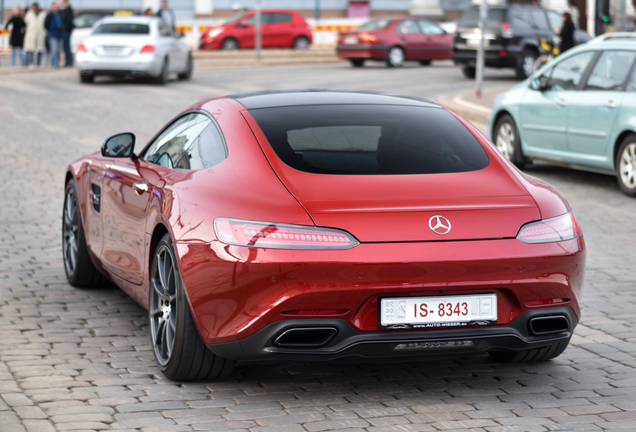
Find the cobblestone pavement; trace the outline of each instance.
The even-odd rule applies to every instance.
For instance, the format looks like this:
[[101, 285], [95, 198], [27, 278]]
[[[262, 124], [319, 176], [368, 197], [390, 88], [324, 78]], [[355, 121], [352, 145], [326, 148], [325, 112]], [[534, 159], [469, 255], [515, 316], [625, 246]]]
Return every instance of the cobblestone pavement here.
[[[60, 232], [65, 164], [86, 153], [97, 150], [104, 136], [130, 129], [143, 143], [172, 116], [192, 102], [210, 96], [271, 87], [329, 87], [368, 88], [429, 97], [471, 86], [456, 69], [448, 67], [354, 70], [342, 65], [200, 71], [190, 83], [171, 83], [168, 87], [116, 81], [81, 87], [74, 71], [4, 76], [0, 83], [0, 334], [0, 432], [73, 430], [310, 432], [329, 431], [519, 431], [636, 429], [636, 286], [634, 270], [636, 259], [636, 200], [620, 194], [613, 178], [546, 166], [533, 167], [529, 172], [553, 183], [569, 198], [585, 234], [589, 250], [582, 320], [569, 348], [556, 360], [539, 364], [503, 365], [482, 357], [448, 361], [380, 364], [278, 364], [240, 363], [231, 377], [219, 382], [177, 383], [166, 380], [155, 367], [151, 352], [145, 311], [117, 289], [77, 290], [67, 285], [61, 261]], [[506, 82], [506, 74], [492, 73], [487, 84]]]

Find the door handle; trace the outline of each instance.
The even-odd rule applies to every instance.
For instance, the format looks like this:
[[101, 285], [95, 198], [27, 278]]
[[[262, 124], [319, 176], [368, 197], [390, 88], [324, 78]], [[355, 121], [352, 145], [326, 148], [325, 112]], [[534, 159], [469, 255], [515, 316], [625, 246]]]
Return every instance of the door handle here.
[[559, 106], [562, 106], [563, 107], [567, 105], [566, 101], [564, 99], [560, 99], [555, 103]]
[[616, 103], [610, 100], [604, 104], [604, 107], [611, 109], [616, 108]]
[[145, 183], [135, 183], [134, 186], [137, 190], [139, 192], [144, 192], [148, 191], [148, 185]]

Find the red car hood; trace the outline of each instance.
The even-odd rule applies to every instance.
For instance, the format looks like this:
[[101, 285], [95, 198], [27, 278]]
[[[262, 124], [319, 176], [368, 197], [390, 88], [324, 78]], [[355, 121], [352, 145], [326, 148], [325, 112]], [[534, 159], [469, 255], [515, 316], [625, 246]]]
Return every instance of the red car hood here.
[[[340, 228], [349, 232], [362, 242], [432, 241], [507, 238], [514, 238], [522, 225], [528, 222], [541, 219], [538, 207], [525, 188], [500, 165], [491, 163], [489, 167], [480, 171], [461, 173], [414, 175], [386, 175], [362, 176], [326, 175], [305, 173], [281, 165], [276, 170], [284, 184], [309, 213], [317, 226]], [[434, 216], [440, 215], [450, 221], [450, 231], [444, 234], [445, 227], [437, 227], [438, 234], [432, 230], [438, 221]]]

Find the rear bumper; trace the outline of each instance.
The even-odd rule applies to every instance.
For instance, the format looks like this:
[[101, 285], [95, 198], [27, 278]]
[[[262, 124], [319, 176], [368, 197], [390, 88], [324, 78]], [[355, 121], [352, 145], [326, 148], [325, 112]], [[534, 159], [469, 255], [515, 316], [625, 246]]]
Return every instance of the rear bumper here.
[[[517, 66], [518, 62], [519, 53], [515, 51], [499, 49], [490, 49], [485, 51], [485, 65], [489, 67], [500, 68], [513, 68]], [[455, 52], [452, 56], [452, 60], [457, 64], [469, 66], [473, 66], [476, 64], [477, 54], [477, 50], [465, 49], [459, 49], [456, 47]], [[505, 56], [501, 54], [505, 52]]]
[[145, 76], [151, 76], [155, 77], [160, 75], [163, 65], [163, 59], [153, 55], [145, 54], [137, 54], [125, 59], [107, 59], [99, 58], [89, 53], [77, 53], [76, 58], [77, 67], [82, 75], [122, 75]]
[[[536, 348], [553, 347], [564, 343], [568, 343], [578, 322], [578, 318], [572, 309], [567, 307], [537, 309], [525, 312], [509, 325], [503, 326], [489, 326], [459, 329], [433, 330], [410, 332], [397, 330], [367, 333], [357, 331], [345, 321], [340, 319], [303, 319], [279, 321], [271, 324], [250, 337], [234, 342], [208, 345], [208, 348], [221, 357], [239, 360], [260, 359], [306, 361], [325, 361], [349, 357], [376, 358], [383, 359], [431, 357], [506, 351], [511, 352]], [[320, 346], [280, 346], [280, 337], [290, 330], [309, 329], [331, 329], [335, 330], [331, 339]], [[535, 318], [553, 317], [567, 320], [566, 328], [561, 331], [553, 331], [542, 334], [535, 334], [529, 324]]]
[[[175, 243], [183, 281], [197, 327], [205, 344], [212, 345], [246, 340], [274, 323], [299, 319], [317, 319], [315, 315], [299, 315], [294, 311], [313, 310], [342, 310], [342, 315], [322, 315], [321, 318], [345, 321], [354, 330], [363, 334], [389, 334], [379, 324], [379, 302], [381, 297], [446, 296], [491, 293], [497, 295], [498, 317], [496, 325], [482, 326], [477, 330], [505, 328], [528, 310], [548, 309], [552, 307], [569, 307], [577, 317], [585, 264], [584, 240], [580, 239], [541, 244], [527, 244], [514, 239], [444, 242], [361, 244], [349, 250], [318, 251], [299, 251], [251, 248], [225, 245], [217, 241], [209, 243]], [[399, 330], [409, 334], [421, 334], [438, 331], [432, 328]], [[442, 332], [466, 331], [468, 327], [448, 327]]]

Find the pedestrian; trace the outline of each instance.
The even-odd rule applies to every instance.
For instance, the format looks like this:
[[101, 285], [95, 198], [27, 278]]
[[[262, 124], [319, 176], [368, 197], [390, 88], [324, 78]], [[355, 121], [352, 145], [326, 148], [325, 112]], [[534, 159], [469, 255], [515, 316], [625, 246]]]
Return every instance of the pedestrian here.
[[147, 16], [153, 16], [155, 15], [152, 10], [151, 8], [147, 8], [145, 11], [144, 15]]
[[51, 66], [54, 68], [59, 68], [60, 55], [63, 43], [64, 31], [64, 24], [62, 16], [59, 10], [59, 4], [55, 1], [51, 6], [51, 10], [46, 17], [45, 26], [47, 30], [51, 53]]
[[22, 11], [19, 6], [13, 6], [13, 14], [5, 26], [5, 30], [10, 31], [11, 56], [12, 66], [16, 66], [17, 62], [16, 57], [19, 56], [21, 66], [25, 66], [25, 56], [23, 48], [24, 42], [24, 37], [26, 26], [24, 19], [22, 17]]
[[42, 54], [45, 48], [46, 32], [45, 26], [46, 12], [41, 10], [38, 3], [34, 2], [25, 17], [26, 31], [25, 30], [24, 50], [26, 53], [26, 64], [28, 67], [41, 66]]
[[68, 0], [61, 0], [61, 15], [64, 23], [63, 44], [63, 50], [65, 54], [65, 67], [73, 67], [73, 55], [70, 44], [71, 39], [71, 35], [74, 28], [74, 13], [72, 8]]
[[563, 53], [574, 46], [574, 32], [575, 28], [570, 13], [566, 12], [562, 14], [563, 20], [563, 24], [560, 33], [561, 42], [559, 47], [560, 53]]
[[575, 27], [576, 28], [580, 28], [580, 13], [578, 8], [574, 2], [573, 0], [568, 0], [568, 13], [570, 13], [572, 21]]
[[161, 9], [158, 11], [157, 16], [163, 19], [166, 23], [174, 32], [176, 27], [176, 20], [174, 12], [168, 7], [168, 0], [163, 0]]

